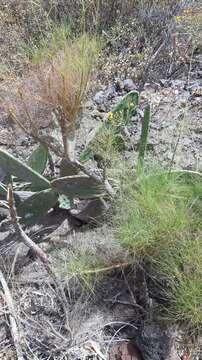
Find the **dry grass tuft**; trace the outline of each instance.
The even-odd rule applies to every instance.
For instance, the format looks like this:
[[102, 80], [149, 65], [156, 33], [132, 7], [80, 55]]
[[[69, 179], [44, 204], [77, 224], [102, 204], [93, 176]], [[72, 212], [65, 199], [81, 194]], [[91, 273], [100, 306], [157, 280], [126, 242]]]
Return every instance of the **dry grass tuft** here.
[[[59, 155], [69, 158], [74, 155], [74, 148], [75, 134], [76, 120], [88, 87], [92, 70], [94, 65], [99, 48], [98, 41], [94, 38], [87, 35], [83, 35], [74, 40], [68, 39], [65, 41], [52, 44], [44, 43], [42, 48], [37, 49], [35, 60], [36, 63], [31, 66], [28, 74], [26, 74], [22, 80], [15, 78], [10, 87], [11, 92], [4, 97], [4, 105], [11, 118], [27, 135], [31, 136], [36, 140], [42, 143]], [[37, 112], [42, 114], [42, 117], [50, 117], [53, 112], [57, 120], [56, 126], [59, 127], [62, 136], [63, 144], [63, 149], [59, 145], [57, 139], [54, 139], [49, 128], [49, 136], [42, 136], [40, 129], [44, 124], [36, 120], [38, 116]]]

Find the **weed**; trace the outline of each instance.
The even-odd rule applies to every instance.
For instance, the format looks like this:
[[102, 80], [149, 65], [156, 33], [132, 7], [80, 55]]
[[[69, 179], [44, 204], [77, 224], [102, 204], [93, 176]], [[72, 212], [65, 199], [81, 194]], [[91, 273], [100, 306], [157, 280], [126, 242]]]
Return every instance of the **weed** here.
[[76, 121], [89, 81], [91, 73], [98, 51], [98, 42], [94, 39], [86, 35], [84, 35], [77, 39], [78, 40], [68, 42], [63, 48], [63, 52], [60, 52], [49, 61], [41, 64], [39, 68], [39, 80], [43, 91], [40, 95], [42, 99], [45, 103], [49, 103], [52, 108], [56, 113], [59, 126], [60, 127], [63, 139], [64, 153], [67, 158], [71, 157], [71, 152], [74, 152], [74, 144], [72, 150], [71, 148], [74, 141]]
[[[87, 35], [83, 35], [75, 39], [67, 38], [67, 29], [63, 27], [56, 29], [53, 33], [50, 41], [43, 41], [40, 47], [33, 51], [32, 58], [36, 63], [31, 70], [29, 74], [30, 78], [20, 82], [16, 82], [17, 91], [13, 98], [9, 99], [7, 107], [13, 121], [26, 133], [45, 145], [53, 151], [62, 156], [62, 151], [66, 158], [74, 160], [75, 133], [77, 116], [80, 110], [89, 82], [91, 73], [99, 48], [99, 44], [96, 39]], [[56, 117], [56, 126], [60, 129], [63, 142], [63, 149], [61, 152], [61, 146], [52, 144], [53, 140], [51, 135], [45, 138], [40, 134], [40, 126], [35, 119], [35, 108], [39, 108], [50, 116], [53, 112]], [[36, 106], [34, 107], [34, 101]]]

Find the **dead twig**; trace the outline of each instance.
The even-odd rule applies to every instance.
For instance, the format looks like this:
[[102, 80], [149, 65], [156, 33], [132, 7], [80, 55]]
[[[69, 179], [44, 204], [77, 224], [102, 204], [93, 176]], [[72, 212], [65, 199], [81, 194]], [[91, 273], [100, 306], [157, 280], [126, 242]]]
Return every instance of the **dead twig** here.
[[115, 304], [125, 305], [130, 307], [139, 308], [142, 312], [146, 313], [146, 310], [140, 305], [136, 303], [131, 303], [126, 301], [116, 300], [108, 299], [104, 299], [104, 302], [110, 303], [114, 305]]
[[8, 286], [4, 276], [1, 270], [0, 271], [0, 282], [3, 288], [5, 301], [8, 307], [9, 313], [8, 318], [9, 316], [10, 330], [14, 344], [16, 350], [17, 358], [19, 360], [24, 360], [23, 351], [22, 352], [21, 342], [21, 338], [19, 330], [17, 323], [17, 318], [16, 314], [12, 297]]
[[42, 262], [47, 272], [52, 279], [53, 279], [58, 298], [62, 306], [64, 312], [65, 318], [65, 326], [71, 337], [72, 333], [69, 324], [69, 316], [68, 312], [69, 306], [62, 286], [56, 275], [52, 269], [51, 266], [51, 261], [40, 247], [30, 239], [21, 227], [19, 223], [17, 214], [15, 206], [14, 196], [13, 191], [11, 186], [8, 186], [7, 198], [10, 214], [11, 220], [13, 224], [14, 229], [17, 235], [22, 242], [33, 251], [33, 252]]
[[124, 262], [125, 263], [120, 263], [106, 267], [94, 269], [85, 270], [80, 272], [76, 272], [71, 275], [73, 276], [77, 276], [91, 274], [96, 274], [105, 272], [114, 271], [112, 270], [123, 268], [134, 264], [134, 263], [133, 259], [132, 261]]

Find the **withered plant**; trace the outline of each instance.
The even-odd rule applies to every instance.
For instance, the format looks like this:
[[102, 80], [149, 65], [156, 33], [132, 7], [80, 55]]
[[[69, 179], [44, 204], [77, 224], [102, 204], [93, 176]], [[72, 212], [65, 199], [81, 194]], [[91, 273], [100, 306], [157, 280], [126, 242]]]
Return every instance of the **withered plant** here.
[[91, 38], [86, 35], [84, 35], [77, 40], [66, 45], [62, 52], [60, 50], [56, 56], [39, 65], [39, 78], [41, 93], [40, 95], [42, 100], [51, 107], [56, 114], [56, 118], [61, 131], [63, 141], [64, 155], [67, 159], [74, 161], [75, 136], [76, 122], [79, 111], [87, 89], [91, 73], [96, 57], [98, 49], [98, 45], [95, 39]]
[[[59, 47], [57, 52], [51, 53], [48, 47], [42, 50], [38, 63], [31, 66], [30, 72], [23, 81], [16, 81], [15, 85], [16, 87], [15, 94], [9, 97], [6, 102], [7, 111], [9, 111], [11, 118], [25, 133], [44, 145], [58, 155], [65, 158], [70, 161], [74, 161], [75, 137], [76, 124], [81, 106], [87, 90], [93, 66], [95, 62], [99, 47], [97, 40], [87, 35], [83, 35], [75, 40], [68, 39], [62, 43], [62, 48]], [[43, 116], [50, 117], [51, 113], [55, 115], [56, 122], [61, 134], [62, 140], [62, 147], [60, 144], [49, 131], [49, 135], [45, 135], [41, 133], [40, 128], [43, 127]], [[42, 119], [37, 118], [37, 109], [39, 113], [43, 114]]]

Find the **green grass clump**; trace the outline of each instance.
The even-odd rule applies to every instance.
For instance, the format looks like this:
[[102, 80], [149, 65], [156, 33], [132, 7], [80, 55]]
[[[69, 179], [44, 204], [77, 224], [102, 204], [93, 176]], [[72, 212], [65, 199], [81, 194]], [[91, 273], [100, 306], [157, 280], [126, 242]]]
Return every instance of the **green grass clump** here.
[[176, 321], [181, 325], [184, 325], [187, 330], [196, 334], [200, 332], [202, 328], [202, 309], [201, 305], [202, 291], [202, 245], [202, 238], [200, 235], [194, 239], [189, 233], [190, 237], [184, 237], [176, 248], [172, 247], [164, 257], [156, 265], [156, 269], [160, 268], [161, 274], [167, 281], [167, 288], [164, 292], [170, 303], [166, 310], [166, 316], [170, 319]]
[[185, 325], [186, 329], [197, 333], [202, 327], [202, 284], [201, 280], [202, 272], [202, 241], [201, 232], [202, 228], [201, 224], [202, 204], [202, 185], [200, 177], [195, 176], [187, 173], [177, 172], [169, 174], [168, 172], [158, 171], [148, 175], [142, 174], [137, 181], [131, 176], [125, 181], [118, 206], [118, 214], [115, 222], [119, 241], [133, 253], [136, 259], [145, 262], [153, 275], [154, 273], [162, 284], [162, 290], [165, 296], [168, 300], [168, 306], [162, 311], [165, 317]]
[[179, 187], [174, 178], [159, 172], [148, 176], [142, 175], [139, 179], [137, 184], [133, 178], [127, 180], [127, 184], [123, 190], [121, 197], [121, 209], [117, 220], [121, 224], [118, 232], [120, 241], [131, 249], [137, 255], [148, 255], [152, 256], [165, 250], [176, 238], [180, 234], [189, 227], [189, 215], [187, 211], [185, 199], [179, 196]]

